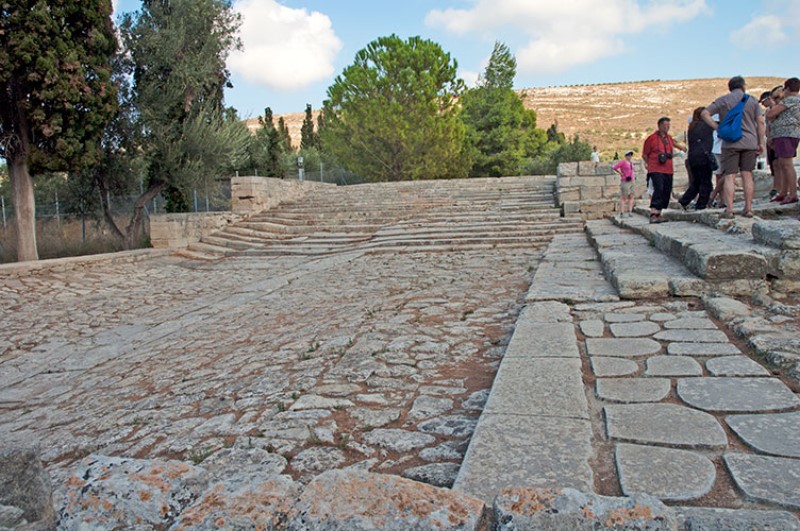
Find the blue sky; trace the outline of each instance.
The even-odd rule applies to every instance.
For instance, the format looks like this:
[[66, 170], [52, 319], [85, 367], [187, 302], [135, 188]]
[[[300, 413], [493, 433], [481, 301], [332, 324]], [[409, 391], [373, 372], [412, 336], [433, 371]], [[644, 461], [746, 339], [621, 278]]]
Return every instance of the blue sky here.
[[[334, 78], [353, 61], [354, 54], [376, 38], [394, 33], [403, 38], [418, 35], [436, 42], [458, 62], [460, 75], [470, 86], [485, 67], [496, 39], [507, 44], [518, 60], [515, 88], [663, 79], [729, 77], [736, 74], [787, 77], [800, 76], [797, 45], [800, 40], [800, 0], [405, 0], [399, 3], [362, 0], [235, 0], [234, 7], [245, 17], [241, 35], [246, 49], [228, 58], [234, 87], [226, 92], [226, 104], [235, 107], [243, 118], [258, 116], [268, 105], [277, 114], [303, 111], [307, 102], [319, 109]], [[114, 0], [115, 12], [135, 11], [142, 4], [135, 0]]]

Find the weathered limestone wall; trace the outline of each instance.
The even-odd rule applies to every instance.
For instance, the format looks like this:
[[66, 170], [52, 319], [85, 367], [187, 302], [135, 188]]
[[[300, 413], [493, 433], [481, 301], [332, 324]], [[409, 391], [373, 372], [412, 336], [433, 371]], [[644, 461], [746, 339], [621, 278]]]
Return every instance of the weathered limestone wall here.
[[[563, 215], [578, 215], [585, 220], [602, 218], [618, 210], [620, 176], [614, 172], [612, 163], [598, 163], [587, 161], [580, 162], [562, 163], [558, 165], [556, 188], [556, 203], [561, 207]], [[635, 181], [635, 199], [646, 197], [646, 174], [641, 160], [634, 160]], [[674, 163], [675, 170], [673, 189], [677, 191], [685, 189], [688, 184], [688, 178], [683, 158], [676, 157]]]
[[184, 248], [206, 236], [244, 218], [272, 208], [284, 202], [299, 200], [311, 190], [335, 185], [323, 183], [251, 176], [231, 178], [231, 212], [158, 214], [150, 217], [150, 235], [152, 246], [156, 248], [169, 249]]
[[223, 228], [227, 225], [239, 221], [242, 217], [229, 212], [203, 212], [199, 213], [172, 213], [152, 215], [150, 219], [150, 237], [153, 248], [162, 249], [169, 249], [182, 248], [199, 241], [203, 237]]
[[246, 216], [255, 214], [274, 207], [284, 202], [298, 200], [311, 190], [326, 187], [336, 186], [332, 184], [307, 181], [285, 180], [273, 178], [249, 176], [233, 178], [231, 186], [232, 212], [236, 214]]

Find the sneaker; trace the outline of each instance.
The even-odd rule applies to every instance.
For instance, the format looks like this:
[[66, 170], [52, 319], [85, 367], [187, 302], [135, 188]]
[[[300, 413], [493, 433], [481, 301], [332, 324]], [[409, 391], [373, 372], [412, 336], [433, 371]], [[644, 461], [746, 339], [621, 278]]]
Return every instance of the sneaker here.
[[769, 193], [769, 199], [771, 200], [776, 196], [778, 195], [778, 191], [776, 189], [772, 189]]
[[779, 203], [785, 200], [785, 196], [781, 195], [776, 195], [769, 201], [772, 202], [777, 202]]
[[798, 198], [799, 197], [796, 196], [792, 197], [787, 197], [781, 201], [780, 200], [780, 205], [786, 205], [796, 203], [798, 202]]

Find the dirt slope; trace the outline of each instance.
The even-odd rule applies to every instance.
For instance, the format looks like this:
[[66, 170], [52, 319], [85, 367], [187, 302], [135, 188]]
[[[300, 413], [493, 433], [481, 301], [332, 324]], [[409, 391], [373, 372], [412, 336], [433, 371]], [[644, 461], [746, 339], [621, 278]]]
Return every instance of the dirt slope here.
[[[639, 153], [644, 138], [653, 131], [660, 116], [672, 117], [672, 133], [677, 137], [686, 127], [688, 118], [695, 107], [707, 104], [727, 91], [727, 78], [661, 81], [657, 80], [611, 84], [581, 85], [522, 89], [518, 91], [526, 107], [537, 111], [539, 127], [546, 128], [557, 121], [559, 130], [569, 137], [576, 134], [591, 144], [599, 146], [604, 160], [610, 160], [616, 152], [623, 153], [629, 149]], [[773, 77], [746, 77], [748, 84], [748, 92], [757, 96], [762, 92], [782, 83], [785, 78]], [[276, 124], [279, 116], [283, 116], [291, 135], [293, 146], [298, 149], [300, 142], [300, 130], [305, 114], [300, 112], [274, 116]], [[251, 131], [258, 128], [258, 118], [246, 122]], [[313, 112], [315, 121], [318, 110]]]

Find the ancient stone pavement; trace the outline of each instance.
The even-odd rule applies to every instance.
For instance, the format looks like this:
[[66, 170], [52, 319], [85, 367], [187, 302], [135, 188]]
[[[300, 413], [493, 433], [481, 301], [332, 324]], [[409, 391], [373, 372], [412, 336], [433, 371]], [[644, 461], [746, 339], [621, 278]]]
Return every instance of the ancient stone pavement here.
[[[252, 465], [282, 500], [298, 499], [292, 509], [310, 517], [314, 504], [366, 471], [400, 476], [452, 490], [452, 495], [411, 488], [450, 505], [450, 527], [416, 519], [415, 528], [481, 528], [482, 500], [498, 514], [518, 498], [507, 487], [569, 488], [610, 497], [650, 495], [641, 503], [667, 503], [671, 525], [687, 529], [800, 529], [800, 403], [798, 382], [768, 362], [728, 322], [747, 328], [788, 325], [770, 317], [768, 304], [752, 305], [724, 296], [621, 299], [606, 266], [583, 232], [552, 230], [551, 239], [532, 246], [470, 246], [376, 253], [357, 245], [321, 255], [229, 256], [207, 262], [160, 254], [140, 261], [0, 275], [0, 444], [38, 445], [55, 486], [54, 502], [64, 529], [77, 529], [89, 516], [97, 522], [125, 522], [122, 513], [181, 528], [202, 528], [199, 504], [212, 504], [221, 519], [221, 495], [240, 496]], [[144, 496], [138, 503], [124, 489], [143, 489], [145, 468], [167, 485], [146, 491], [170, 511], [148, 519]], [[113, 507], [89, 506], [81, 496], [89, 488]], [[250, 464], [219, 465], [235, 453], [247, 455]], [[204, 492], [222, 476], [239, 482]], [[791, 296], [781, 306], [793, 308]]]

